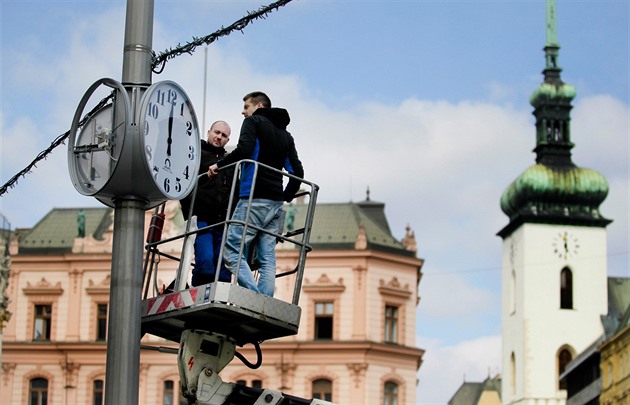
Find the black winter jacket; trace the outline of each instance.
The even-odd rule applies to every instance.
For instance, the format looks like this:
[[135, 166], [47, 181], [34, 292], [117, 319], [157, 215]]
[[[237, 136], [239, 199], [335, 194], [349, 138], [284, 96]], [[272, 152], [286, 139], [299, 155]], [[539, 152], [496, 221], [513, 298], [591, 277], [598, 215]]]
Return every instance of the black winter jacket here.
[[[284, 169], [288, 172], [300, 178], [304, 178], [304, 170], [295, 147], [294, 139], [286, 129], [290, 121], [289, 113], [284, 109], [278, 108], [258, 108], [253, 115], [244, 119], [236, 149], [218, 163], [219, 168], [244, 159], [251, 159], [280, 170]], [[260, 167], [258, 171], [254, 192], [254, 198], [259, 198], [290, 202], [294, 197], [301, 184], [298, 180], [290, 179], [286, 187], [283, 191], [283, 175]], [[240, 198], [248, 197], [251, 189], [253, 178], [253, 164], [244, 164], [240, 180]]]
[[[198, 220], [212, 224], [224, 221], [226, 218], [234, 170], [233, 168], [228, 168], [220, 171], [218, 175], [211, 179], [206, 175], [202, 176], [198, 182], [195, 204], [192, 215], [196, 215]], [[225, 156], [226, 152], [224, 148], [218, 148], [209, 143], [201, 139], [201, 158], [199, 174], [205, 174], [210, 166], [220, 160]], [[188, 218], [193, 192], [180, 202], [184, 219]]]

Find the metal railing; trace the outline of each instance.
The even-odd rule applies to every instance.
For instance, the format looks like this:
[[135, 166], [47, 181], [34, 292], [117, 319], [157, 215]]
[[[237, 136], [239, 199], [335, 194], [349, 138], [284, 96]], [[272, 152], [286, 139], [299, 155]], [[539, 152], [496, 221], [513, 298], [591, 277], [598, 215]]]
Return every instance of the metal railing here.
[[[291, 304], [298, 305], [307, 253], [313, 249], [309, 244], [319, 186], [311, 182], [261, 163], [252, 160], [246, 159], [224, 167], [220, 170], [226, 170], [234, 166], [234, 173], [228, 205], [228, 212], [225, 220], [199, 229], [191, 229], [192, 218], [199, 181], [192, 192], [190, 208], [184, 234], [161, 240], [161, 224], [164, 220], [164, 205], [157, 207], [154, 214], [147, 239], [143, 281], [144, 285], [143, 300], [150, 297], [149, 291], [153, 282], [153, 296], [162, 293], [157, 285], [157, 276], [159, 264], [162, 256], [179, 262], [174, 285], [173, 291], [180, 291], [187, 288], [188, 270], [190, 264], [186, 256], [186, 248], [191, 238], [198, 233], [207, 231], [213, 228], [223, 227], [223, 235], [219, 255], [216, 259], [215, 276], [214, 282], [218, 281], [221, 266], [224, 260], [225, 245], [227, 240], [227, 233], [230, 226], [243, 226], [242, 236], [246, 236], [248, 228], [252, 228], [259, 232], [274, 236], [278, 242], [293, 244], [298, 251], [297, 266], [292, 270], [276, 274], [276, 278], [287, 276], [292, 274], [296, 274]], [[283, 233], [283, 228], [277, 234], [250, 223], [251, 211], [258, 174], [261, 169], [275, 172], [287, 180], [292, 179], [299, 181], [301, 185], [300, 190], [294, 198], [309, 200], [305, 205], [299, 204], [301, 212], [303, 205], [307, 210], [301, 216], [303, 220], [300, 228]], [[240, 174], [247, 163], [253, 165], [253, 178], [246, 208], [245, 221], [231, 219], [235, 205]], [[160, 251], [160, 245], [182, 239], [182, 245], [180, 257], [176, 257]], [[242, 238], [237, 263], [231, 270], [234, 277], [232, 283], [237, 282], [242, 260], [249, 259], [243, 254], [252, 247], [245, 246], [245, 239]], [[203, 173], [198, 176], [198, 180], [207, 174]]]

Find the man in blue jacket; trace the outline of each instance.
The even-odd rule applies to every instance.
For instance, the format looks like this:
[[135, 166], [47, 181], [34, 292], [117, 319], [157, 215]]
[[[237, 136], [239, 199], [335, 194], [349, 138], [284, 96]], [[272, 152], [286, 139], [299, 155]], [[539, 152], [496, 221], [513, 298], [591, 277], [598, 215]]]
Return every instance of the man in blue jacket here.
[[[279, 170], [285, 169], [289, 173], [303, 179], [304, 174], [303, 167], [298, 155], [293, 138], [286, 128], [290, 121], [289, 113], [283, 108], [272, 108], [270, 98], [263, 92], [254, 92], [243, 96], [244, 108], [242, 114], [245, 115], [236, 149], [208, 169], [208, 175], [212, 177], [218, 174], [219, 169], [243, 159], [251, 159]], [[248, 224], [254, 225], [272, 233], [278, 234], [282, 233], [283, 201], [290, 202], [300, 187], [300, 181], [291, 178], [283, 190], [283, 175], [259, 166], [257, 176], [253, 185], [254, 164], [245, 163], [241, 169], [239, 200], [231, 220], [245, 221], [249, 196], [253, 192], [253, 197]], [[247, 252], [243, 252], [238, 274], [239, 285], [269, 296], [273, 296], [275, 285], [276, 259], [275, 254], [276, 237], [248, 226], [245, 237], [245, 249], [251, 248], [250, 243], [255, 239], [258, 259], [260, 263], [258, 282], [254, 279], [252, 271], [246, 261]], [[225, 257], [233, 272], [236, 273], [244, 225], [231, 224], [228, 229], [227, 241], [225, 247]]]

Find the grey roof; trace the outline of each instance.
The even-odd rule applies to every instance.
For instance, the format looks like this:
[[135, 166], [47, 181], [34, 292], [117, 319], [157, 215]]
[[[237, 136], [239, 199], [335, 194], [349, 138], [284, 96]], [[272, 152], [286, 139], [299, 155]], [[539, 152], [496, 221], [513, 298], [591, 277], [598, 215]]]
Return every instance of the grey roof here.
[[[400, 241], [392, 235], [385, 215], [383, 203], [366, 201], [358, 203], [320, 203], [316, 207], [310, 241], [314, 249], [354, 249], [361, 223], [365, 230], [368, 249], [384, 251], [406, 256], [415, 257], [415, 252], [407, 251]], [[20, 231], [20, 254], [54, 254], [71, 252], [74, 241], [78, 234], [77, 217], [81, 209], [85, 215], [85, 233], [99, 239], [111, 224], [111, 208], [102, 208], [54, 208], [32, 228]], [[295, 223], [297, 227], [303, 226], [307, 205], [298, 203], [293, 205], [295, 209]]]
[[[316, 206], [310, 242], [314, 249], [320, 248], [333, 249], [353, 249], [362, 223], [365, 230], [368, 248], [378, 250], [400, 254], [407, 256], [415, 256], [415, 252], [407, 251], [400, 241], [392, 235], [384, 211], [384, 204], [367, 201], [357, 203], [321, 203]], [[303, 204], [295, 204], [295, 224], [303, 224], [307, 206]]]
[[475, 382], [464, 382], [460, 387], [452, 398], [449, 400], [448, 405], [473, 405], [477, 403], [481, 394], [483, 390], [483, 383]]
[[612, 337], [630, 323], [630, 278], [610, 277], [608, 280], [608, 314], [602, 317], [602, 322], [604, 327], [606, 339]]
[[464, 382], [450, 400], [449, 399], [448, 405], [477, 405], [481, 396], [484, 391], [496, 391], [500, 398], [501, 386], [501, 379], [499, 375], [492, 378], [488, 377], [484, 382]]
[[109, 214], [113, 210], [110, 208], [54, 208], [33, 227], [27, 231], [23, 231], [20, 240], [20, 253], [35, 254], [56, 254], [60, 253], [71, 252], [74, 241], [78, 234], [77, 218], [80, 210], [83, 210], [85, 217], [85, 235], [93, 235], [97, 240], [102, 232], [103, 224], [109, 221]]

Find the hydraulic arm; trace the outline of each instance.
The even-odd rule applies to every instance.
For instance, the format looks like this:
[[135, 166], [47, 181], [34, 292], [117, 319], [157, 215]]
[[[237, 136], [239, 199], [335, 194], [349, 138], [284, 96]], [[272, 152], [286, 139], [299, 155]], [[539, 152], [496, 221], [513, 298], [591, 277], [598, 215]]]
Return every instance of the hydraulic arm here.
[[306, 404], [333, 405], [332, 403], [316, 399], [309, 400], [288, 395], [281, 392], [268, 389], [257, 389], [232, 383], [223, 382], [218, 373], [235, 357], [236, 342], [224, 335], [191, 330], [185, 330], [182, 334], [178, 356], [178, 364], [183, 395], [187, 398], [190, 404], [209, 405], [299, 405]]

